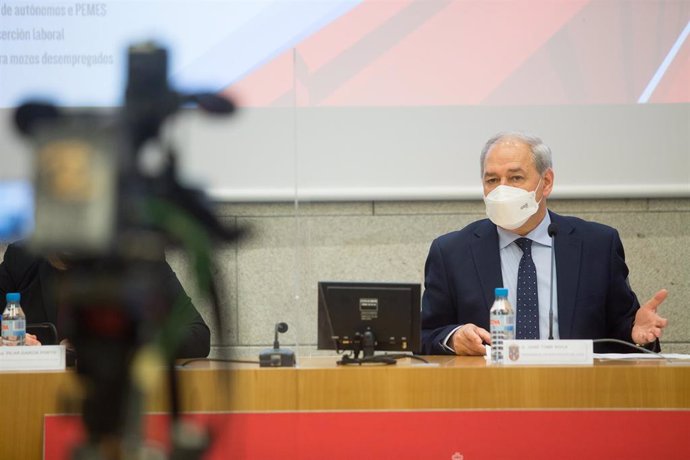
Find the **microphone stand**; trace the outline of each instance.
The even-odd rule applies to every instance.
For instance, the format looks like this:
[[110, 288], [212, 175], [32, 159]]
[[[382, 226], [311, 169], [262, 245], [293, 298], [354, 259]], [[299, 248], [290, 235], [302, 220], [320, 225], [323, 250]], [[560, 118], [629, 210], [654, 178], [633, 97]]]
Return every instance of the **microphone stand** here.
[[548, 227], [548, 234], [551, 238], [552, 243], [551, 250], [551, 257], [550, 290], [549, 322], [549, 335], [548, 339], [553, 341], [553, 302], [554, 282], [555, 260], [555, 237], [557, 233], [558, 229], [557, 225], [555, 223], [551, 223]]

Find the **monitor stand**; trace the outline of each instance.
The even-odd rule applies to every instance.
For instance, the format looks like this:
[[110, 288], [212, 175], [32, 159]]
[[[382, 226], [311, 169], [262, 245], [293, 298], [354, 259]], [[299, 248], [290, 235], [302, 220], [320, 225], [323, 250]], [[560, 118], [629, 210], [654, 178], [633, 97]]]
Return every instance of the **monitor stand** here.
[[[355, 333], [353, 343], [354, 347], [352, 355], [347, 354], [343, 355], [342, 359], [336, 363], [339, 365], [346, 365], [355, 364], [359, 365], [372, 363], [373, 364], [386, 364], [384, 365], [396, 364], [396, 359], [388, 356], [377, 356], [374, 354], [376, 343], [376, 338], [371, 328], [367, 327], [363, 334], [359, 332]], [[362, 358], [358, 358], [361, 351], [362, 353]]]

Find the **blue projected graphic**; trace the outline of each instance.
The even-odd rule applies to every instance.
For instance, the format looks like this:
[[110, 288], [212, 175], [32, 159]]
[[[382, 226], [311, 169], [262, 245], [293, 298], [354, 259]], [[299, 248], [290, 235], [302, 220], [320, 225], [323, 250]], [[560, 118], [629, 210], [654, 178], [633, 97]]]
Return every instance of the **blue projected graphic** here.
[[0, 37], [0, 107], [13, 107], [28, 98], [44, 97], [64, 106], [110, 106], [119, 104], [123, 94], [126, 48], [133, 43], [152, 39], [171, 50], [171, 79], [174, 86], [181, 88], [220, 90], [320, 29], [359, 4], [361, 0], [275, 1], [160, 1], [112, 1], [95, 4], [100, 7], [75, 9], [77, 4], [46, 0], [29, 3], [18, 1], [4, 1]]

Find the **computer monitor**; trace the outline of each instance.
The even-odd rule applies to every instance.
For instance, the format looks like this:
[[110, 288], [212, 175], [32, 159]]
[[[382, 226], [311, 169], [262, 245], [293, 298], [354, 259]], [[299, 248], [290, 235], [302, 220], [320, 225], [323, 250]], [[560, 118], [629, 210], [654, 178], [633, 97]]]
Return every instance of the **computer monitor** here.
[[350, 282], [318, 282], [318, 349], [351, 350], [355, 352], [355, 359], [361, 350], [365, 358], [373, 355], [374, 350], [387, 351], [420, 352], [420, 298], [421, 288], [420, 284], [404, 283]]

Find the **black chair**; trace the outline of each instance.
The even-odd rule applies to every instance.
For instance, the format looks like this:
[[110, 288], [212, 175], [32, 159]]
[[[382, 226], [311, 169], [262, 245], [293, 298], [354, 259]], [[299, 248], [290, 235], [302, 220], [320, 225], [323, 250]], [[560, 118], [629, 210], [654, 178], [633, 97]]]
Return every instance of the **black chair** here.
[[35, 335], [40, 342], [44, 345], [58, 345], [58, 334], [55, 325], [51, 323], [47, 322], [37, 323], [27, 324], [26, 328], [26, 332]]

